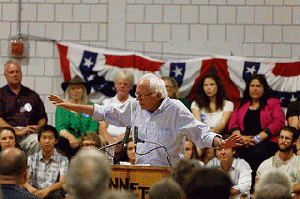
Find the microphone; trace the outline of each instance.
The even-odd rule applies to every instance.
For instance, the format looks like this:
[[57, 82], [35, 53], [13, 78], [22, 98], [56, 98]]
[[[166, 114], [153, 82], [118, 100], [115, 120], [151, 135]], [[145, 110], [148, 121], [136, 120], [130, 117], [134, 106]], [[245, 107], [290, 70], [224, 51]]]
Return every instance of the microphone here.
[[140, 142], [141, 143], [145, 143], [145, 141], [140, 139], [139, 140], [138, 133], [138, 128], [136, 125], [134, 128], [134, 138], [135, 152], [137, 148], [137, 143]]
[[137, 150], [138, 136], [138, 128], [136, 125], [134, 128], [134, 141], [135, 153]]
[[127, 126], [126, 129], [124, 137], [122, 141], [125, 145], [127, 145], [129, 141], [129, 137], [131, 128], [131, 126]]

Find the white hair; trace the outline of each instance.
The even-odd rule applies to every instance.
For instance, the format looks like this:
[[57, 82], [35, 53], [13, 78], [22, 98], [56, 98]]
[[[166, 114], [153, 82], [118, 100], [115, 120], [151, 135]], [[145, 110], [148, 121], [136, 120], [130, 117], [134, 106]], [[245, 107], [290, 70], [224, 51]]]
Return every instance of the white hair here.
[[166, 89], [165, 82], [160, 78], [154, 74], [152, 73], [148, 73], [143, 76], [140, 81], [147, 80], [149, 80], [150, 84], [150, 90], [154, 93], [161, 93], [163, 99], [168, 97], [168, 94]]
[[66, 176], [66, 182], [67, 188], [71, 195], [75, 199], [80, 199], [84, 198], [89, 199], [99, 198], [100, 195], [106, 192], [108, 184], [110, 178], [111, 170], [109, 165], [106, 160], [105, 156], [100, 152], [94, 149], [83, 149], [78, 152], [72, 160], [71, 159], [70, 166], [68, 172]]

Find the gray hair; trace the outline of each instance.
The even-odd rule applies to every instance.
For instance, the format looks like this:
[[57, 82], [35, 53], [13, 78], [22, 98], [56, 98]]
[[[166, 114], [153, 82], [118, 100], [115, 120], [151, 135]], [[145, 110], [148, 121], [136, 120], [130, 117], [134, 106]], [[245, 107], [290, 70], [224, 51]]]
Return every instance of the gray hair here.
[[282, 198], [287, 199], [292, 198], [291, 191], [292, 193], [292, 186], [288, 177], [283, 172], [277, 171], [271, 171], [265, 175], [259, 180], [255, 186], [255, 198], [264, 199], [277, 199]]
[[280, 184], [271, 184], [273, 183], [265, 185], [263, 187], [259, 189], [260, 190], [255, 193], [255, 199], [291, 199], [293, 198], [290, 190], [286, 187]]
[[6, 71], [7, 67], [9, 64], [13, 64], [18, 65], [21, 69], [21, 64], [20, 63], [17, 59], [11, 58], [13, 59], [9, 59], [4, 65], [4, 71]]
[[113, 189], [109, 191], [100, 197], [102, 198], [100, 199], [138, 199], [138, 196], [133, 193], [132, 191], [126, 190], [121, 190]]
[[162, 94], [162, 98], [167, 98], [168, 96], [168, 95], [164, 81], [160, 78], [154, 74], [153, 73], [149, 73], [147, 74], [146, 74], [142, 77], [140, 81], [145, 80], [149, 80], [150, 84], [150, 90], [154, 93], [160, 93]]
[[174, 96], [175, 99], [180, 99], [180, 95], [179, 91], [178, 87], [179, 89], [178, 82], [172, 77], [166, 76], [162, 76], [161, 79], [165, 81], [165, 80], [169, 80], [172, 84], [173, 86], [176, 90]]
[[106, 192], [108, 185], [110, 177], [111, 171], [110, 167], [106, 160], [105, 156], [100, 152], [94, 149], [83, 149], [78, 152], [72, 160], [71, 159], [70, 166], [68, 172], [66, 176], [66, 182], [67, 188], [70, 193], [74, 199], [82, 199], [80, 198], [92, 199], [99, 198], [99, 196]]
[[165, 178], [159, 181], [158, 181], [152, 185], [151, 186], [149, 192], [149, 199], [157, 199], [155, 198], [168, 199], [170, 198], [175, 199], [179, 199], [183, 196], [185, 195], [183, 190], [182, 189], [179, 184], [178, 184], [171, 178]]
[[134, 78], [133, 74], [129, 71], [125, 70], [121, 70], [123, 71], [118, 72], [115, 77], [114, 79], [114, 83], [118, 82], [117, 81], [117, 80], [122, 79], [126, 80], [130, 82], [130, 86], [133, 86], [134, 84]]

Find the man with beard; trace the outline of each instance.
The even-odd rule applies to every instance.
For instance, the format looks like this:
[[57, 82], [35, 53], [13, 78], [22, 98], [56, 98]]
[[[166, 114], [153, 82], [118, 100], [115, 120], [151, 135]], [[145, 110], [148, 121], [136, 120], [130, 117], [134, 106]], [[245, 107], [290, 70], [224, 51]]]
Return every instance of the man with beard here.
[[261, 163], [256, 173], [256, 184], [258, 180], [271, 171], [278, 170], [284, 173], [288, 176], [290, 180], [293, 185], [291, 191], [300, 197], [300, 157], [295, 155], [293, 152], [293, 148], [297, 141], [299, 134], [296, 128], [288, 126], [284, 126], [280, 131], [278, 139], [278, 143], [279, 151], [277, 151], [275, 155]]

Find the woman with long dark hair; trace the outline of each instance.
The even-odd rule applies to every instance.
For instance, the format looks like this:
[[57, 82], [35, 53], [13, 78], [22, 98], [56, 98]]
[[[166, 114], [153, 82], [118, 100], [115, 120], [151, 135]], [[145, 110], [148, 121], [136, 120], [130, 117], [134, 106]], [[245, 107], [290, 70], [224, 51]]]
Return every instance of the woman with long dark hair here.
[[226, 93], [225, 88], [222, 82], [218, 76], [213, 73], [208, 73], [201, 77], [195, 96], [195, 100], [196, 101], [192, 102], [191, 109], [192, 112], [197, 119], [205, 123], [210, 127], [213, 132], [218, 133], [223, 133], [227, 130], [226, 128], [231, 115], [233, 111], [234, 107], [233, 102], [226, 100]]
[[280, 130], [285, 124], [285, 116], [280, 104], [280, 100], [272, 96], [272, 92], [264, 75], [255, 74], [247, 83], [241, 102], [235, 109], [229, 122], [228, 128], [232, 134], [241, 135], [243, 139], [244, 146], [239, 148], [240, 157], [246, 160], [250, 165], [252, 169], [253, 185], [256, 171], [261, 162], [275, 154], [278, 149], [277, 142], [277, 136]]

